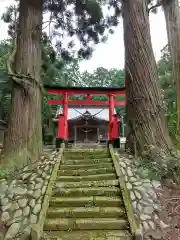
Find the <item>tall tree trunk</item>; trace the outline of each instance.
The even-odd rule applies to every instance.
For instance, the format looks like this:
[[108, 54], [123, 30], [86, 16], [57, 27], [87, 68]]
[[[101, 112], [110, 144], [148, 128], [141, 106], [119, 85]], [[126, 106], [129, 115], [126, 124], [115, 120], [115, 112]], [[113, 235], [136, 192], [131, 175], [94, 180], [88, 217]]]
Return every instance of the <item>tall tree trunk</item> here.
[[[172, 146], [167, 127], [160, 93], [160, 89], [158, 85], [158, 78], [155, 59], [154, 56], [151, 42], [149, 21], [148, 14], [147, 1], [141, 0], [122, 0], [122, 6], [124, 22], [124, 33], [125, 55], [125, 78], [127, 101], [127, 111], [129, 130], [130, 131], [128, 145], [133, 152], [134, 145], [140, 155], [148, 146], [156, 146], [167, 153], [169, 152]], [[135, 146], [133, 143], [134, 140]]]
[[[14, 82], [13, 86], [11, 110], [7, 133], [5, 137], [4, 154], [4, 163], [9, 165], [11, 163], [19, 166], [30, 160], [35, 161], [41, 152], [42, 150], [42, 140], [41, 117], [41, 94], [40, 90], [34, 82], [28, 89], [28, 94], [26, 95], [23, 89]], [[41, 38], [42, 16], [42, 0], [20, 0], [20, 10], [19, 23], [17, 37], [17, 49], [15, 59], [15, 72], [31, 76], [38, 81], [40, 81], [41, 57]], [[28, 81], [25, 78], [24, 81]]]
[[173, 77], [174, 82], [176, 86], [176, 104], [177, 124], [177, 130], [180, 131], [180, 12], [178, 0], [170, 0], [172, 1], [167, 0], [163, 0], [162, 2], [163, 4], [163, 8], [165, 17], [168, 40], [169, 48], [171, 56], [172, 61]]

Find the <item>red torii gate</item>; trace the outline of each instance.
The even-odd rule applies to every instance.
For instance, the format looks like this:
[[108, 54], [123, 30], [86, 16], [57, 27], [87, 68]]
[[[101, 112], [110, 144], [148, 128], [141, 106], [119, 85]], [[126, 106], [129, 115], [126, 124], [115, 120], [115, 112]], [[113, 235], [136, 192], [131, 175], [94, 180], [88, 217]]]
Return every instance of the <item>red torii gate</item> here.
[[[62, 105], [63, 111], [63, 113], [59, 115], [58, 122], [58, 134], [56, 138], [56, 146], [59, 147], [61, 142], [67, 142], [68, 140], [68, 105], [80, 105], [87, 106], [85, 105], [94, 106], [108, 106], [109, 108], [109, 121], [108, 138], [108, 142], [111, 143], [115, 142], [119, 138], [118, 127], [118, 119], [117, 115], [114, 114], [114, 107], [117, 106], [126, 106], [126, 102], [124, 101], [115, 101], [114, 97], [120, 95], [125, 95], [125, 88], [113, 88], [93, 87], [89, 88], [85, 87], [65, 87], [47, 86], [47, 85], [43, 88], [47, 89], [47, 93], [50, 94], [62, 95], [63, 96], [63, 100], [48, 100], [48, 104], [55, 105]], [[107, 95], [108, 97], [108, 101], [96, 101], [91, 99], [92, 94], [93, 95]], [[85, 95], [85, 100], [70, 100], [69, 97], [73, 95]], [[63, 128], [61, 127], [64, 126]]]

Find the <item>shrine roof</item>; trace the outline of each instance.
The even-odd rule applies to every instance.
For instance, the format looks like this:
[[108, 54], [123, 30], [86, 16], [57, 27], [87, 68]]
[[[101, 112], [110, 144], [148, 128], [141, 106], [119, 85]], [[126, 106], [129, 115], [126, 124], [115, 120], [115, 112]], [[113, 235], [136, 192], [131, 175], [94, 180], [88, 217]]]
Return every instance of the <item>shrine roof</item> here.
[[68, 120], [74, 120], [82, 117], [86, 112], [86, 111], [89, 112], [92, 117], [93, 115], [95, 119], [103, 120], [108, 121], [109, 121], [109, 109], [107, 108], [79, 108], [75, 109], [77, 108], [68, 108]]
[[126, 93], [125, 92], [125, 87], [121, 88], [117, 88], [101, 87], [64, 87], [60, 86], [44, 85], [44, 87], [47, 91], [49, 93], [59, 93], [59, 94], [67, 92], [71, 94], [84, 94], [88, 93], [97, 94], [106, 94], [110, 93], [118, 95]]
[[104, 87], [66, 87], [58, 86], [48, 85], [44, 85], [45, 90], [46, 89], [50, 89], [65, 90], [80, 90], [84, 91], [86, 90], [99, 91], [103, 90], [101, 91], [108, 91], [106, 92], [110, 91], [125, 90], [125, 87], [120, 88], [114, 87], [116, 88]]
[[[91, 113], [89, 114], [95, 117], [93, 118], [99, 120], [109, 121], [109, 109], [107, 108], [97, 108], [91, 107], [93, 108], [85, 107], [87, 108], [83, 107], [84, 108], [77, 107], [79, 108], [68, 108], [68, 120], [75, 120], [79, 119], [87, 112]], [[62, 113], [62, 109], [59, 109], [58, 114], [60, 114]], [[114, 108], [114, 113], [116, 113], [115, 109]]]

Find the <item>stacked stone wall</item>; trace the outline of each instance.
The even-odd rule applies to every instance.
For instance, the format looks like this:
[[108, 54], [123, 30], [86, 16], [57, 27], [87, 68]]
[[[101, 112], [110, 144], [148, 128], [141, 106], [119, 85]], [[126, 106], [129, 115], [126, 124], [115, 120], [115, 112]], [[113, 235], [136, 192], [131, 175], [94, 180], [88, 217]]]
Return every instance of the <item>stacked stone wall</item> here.
[[0, 239], [10, 240], [11, 239], [21, 240], [26, 239], [30, 236], [31, 230], [31, 225], [37, 223], [39, 214], [41, 212], [43, 200], [50, 180], [53, 168], [55, 164], [58, 160], [56, 151], [54, 152], [51, 157], [45, 156], [41, 156], [40, 160], [38, 161], [30, 168], [26, 166], [17, 173], [13, 175], [4, 177], [0, 179]]
[[148, 239], [162, 239], [163, 233], [168, 227], [160, 218], [160, 214], [162, 207], [157, 194], [161, 189], [161, 183], [157, 181], [148, 179], [144, 177], [144, 178], [139, 174], [134, 157], [130, 155], [123, 155], [116, 151], [115, 156], [118, 161], [123, 177], [125, 181], [126, 187], [128, 189], [130, 201], [132, 205], [133, 212], [135, 216], [137, 222], [139, 223], [141, 232], [143, 236]]

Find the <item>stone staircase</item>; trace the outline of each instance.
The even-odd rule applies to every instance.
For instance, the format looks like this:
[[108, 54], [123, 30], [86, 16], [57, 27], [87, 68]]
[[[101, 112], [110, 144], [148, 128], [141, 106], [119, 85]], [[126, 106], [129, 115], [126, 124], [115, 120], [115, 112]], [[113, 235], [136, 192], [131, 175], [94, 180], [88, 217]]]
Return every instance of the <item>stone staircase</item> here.
[[122, 198], [121, 193], [112, 160], [109, 155], [107, 149], [95, 150], [93, 152], [83, 149], [79, 149], [79, 151], [71, 149], [65, 151], [64, 155], [53, 190], [53, 193], [49, 204], [49, 208], [46, 216], [46, 220], [44, 224], [44, 234], [43, 239], [76, 240], [128, 240], [133, 239], [130, 233], [129, 225]]

